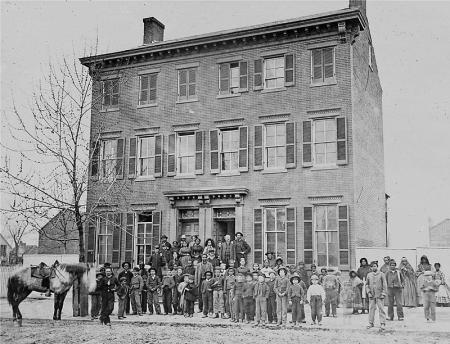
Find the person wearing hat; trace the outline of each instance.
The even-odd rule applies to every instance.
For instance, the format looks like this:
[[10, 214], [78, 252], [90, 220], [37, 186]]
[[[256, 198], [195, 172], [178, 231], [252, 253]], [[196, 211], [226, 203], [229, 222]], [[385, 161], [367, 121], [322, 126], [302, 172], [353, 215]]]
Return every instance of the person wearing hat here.
[[191, 251], [189, 247], [188, 248], [188, 244], [185, 239], [180, 242], [179, 257], [180, 255], [180, 262], [183, 268], [187, 268], [186, 267], [191, 259]]
[[[126, 277], [127, 281], [127, 285], [130, 289], [131, 284], [131, 280], [133, 276], [133, 274], [130, 270], [131, 266], [130, 262], [124, 261], [121, 266], [123, 270], [118, 274], [118, 276], [119, 282], [122, 277]], [[128, 314], [130, 313], [130, 298], [128, 294], [125, 297], [124, 301], [125, 305], [125, 313]]]
[[244, 320], [244, 303], [243, 296], [245, 281], [245, 277], [243, 273], [238, 272], [236, 276], [236, 282], [234, 285], [231, 295], [233, 302], [233, 311], [234, 313], [232, 317], [232, 322], [239, 322], [239, 319], [242, 323]]
[[287, 320], [287, 310], [288, 298], [287, 293], [290, 282], [287, 276], [288, 272], [287, 268], [281, 265], [278, 269], [278, 277], [275, 281], [274, 290], [276, 294], [277, 312], [277, 326], [286, 326]]
[[394, 301], [397, 308], [397, 316], [399, 321], [404, 320], [404, 316], [402, 304], [403, 301], [402, 292], [404, 284], [403, 276], [397, 268], [396, 261], [392, 259], [389, 263], [389, 269], [386, 274], [387, 289], [388, 307], [388, 320], [393, 321], [394, 315]]
[[296, 271], [301, 279], [307, 288], [309, 285], [309, 278], [308, 274], [306, 270], [305, 264], [303, 261], [299, 261], [297, 265]]
[[99, 289], [99, 284], [101, 280], [105, 275], [104, 271], [100, 270], [96, 270], [96, 286], [95, 290], [89, 293], [91, 296], [91, 320], [99, 319], [98, 318], [100, 313], [101, 307], [101, 293]]
[[132, 272], [133, 276], [131, 279], [130, 288], [130, 293], [129, 293], [131, 301], [131, 306], [133, 311], [133, 315], [139, 314], [141, 317], [142, 313], [141, 300], [141, 296], [144, 285], [144, 281], [140, 273], [140, 271], [139, 267], [134, 267]]
[[311, 310], [312, 325], [315, 325], [317, 320], [319, 327], [322, 321], [322, 306], [325, 299], [325, 291], [322, 286], [318, 283], [320, 278], [316, 275], [311, 275], [311, 283], [307, 291], [306, 296], [306, 300], [309, 302]]
[[338, 295], [340, 284], [337, 276], [333, 273], [335, 269], [331, 268], [326, 269], [326, 270], [322, 280], [322, 285], [325, 291], [325, 317], [330, 317], [330, 305], [331, 307], [331, 312], [333, 317], [337, 317], [337, 311]]
[[264, 326], [267, 314], [267, 300], [269, 296], [269, 287], [265, 281], [265, 276], [261, 271], [258, 275], [258, 281], [255, 285], [253, 291], [253, 295], [255, 302], [255, 326]]
[[171, 244], [170, 243], [169, 241], [168, 243], [168, 239], [167, 235], [163, 234], [161, 237], [160, 247], [162, 248], [164, 247], [168, 247], [168, 250], [171, 250], [172, 248]]
[[160, 252], [160, 247], [159, 245], [155, 245], [154, 252], [150, 257], [148, 263], [151, 267], [155, 269], [156, 273], [160, 280], [162, 279], [162, 267], [166, 266], [166, 261], [164, 257], [163, 253]]
[[247, 255], [250, 253], [251, 249], [248, 243], [243, 239], [243, 235], [241, 232], [237, 232], [235, 236], [236, 237], [235, 246], [235, 253], [236, 253], [235, 257], [235, 261], [240, 261], [241, 258], [245, 258], [246, 262], [247, 260]]
[[211, 283], [211, 287], [213, 291], [213, 308], [214, 318], [224, 318], [224, 278], [222, 275], [222, 271], [219, 265], [214, 270], [214, 275], [213, 279]]
[[269, 277], [270, 273], [274, 271], [270, 266], [269, 261], [266, 257], [263, 262], [263, 266], [260, 271], [261, 272], [267, 277]]
[[369, 329], [374, 327], [375, 311], [378, 308], [381, 326], [381, 330], [384, 330], [385, 326], [386, 316], [384, 309], [384, 299], [387, 293], [387, 287], [386, 278], [384, 273], [378, 270], [378, 261], [372, 261], [370, 265], [372, 270], [367, 276], [367, 286], [369, 301], [369, 325], [366, 327]]
[[231, 241], [231, 236], [229, 235], [225, 235], [224, 237], [224, 241], [218, 250], [218, 252], [219, 258], [222, 263], [225, 263], [227, 268], [231, 267], [230, 266], [230, 260], [234, 260], [236, 255], [235, 246], [235, 245], [234, 241]]
[[[202, 284], [206, 277], [206, 272], [208, 271], [212, 274], [214, 270], [212, 264], [208, 261], [207, 257], [208, 258], [206, 254], [203, 254], [201, 263], [196, 265], [195, 272], [195, 279], [194, 281], [200, 293], [202, 293], [203, 287], [202, 289]], [[203, 312], [203, 299], [200, 295], [199, 300], [199, 312]]]
[[155, 311], [159, 316], [161, 314], [161, 310], [159, 302], [159, 297], [158, 292], [161, 287], [161, 279], [156, 274], [156, 268], [151, 267], [149, 271], [149, 275], [146, 282], [147, 290], [147, 294], [148, 310], [150, 315], [154, 314], [153, 313], [153, 307]]
[[231, 320], [233, 320], [232, 316], [234, 316], [233, 307], [233, 299], [232, 294], [236, 282], [235, 271], [234, 267], [229, 267], [226, 272], [226, 275], [224, 281], [225, 303], [225, 314], [224, 318], [231, 318]]
[[269, 277], [270, 278], [266, 279], [266, 283], [269, 288], [269, 295], [267, 301], [267, 313], [268, 323], [270, 324], [273, 322], [277, 323], [277, 319], [276, 298], [276, 294], [274, 290], [275, 281], [276, 279], [276, 275], [275, 271], [271, 271], [270, 273], [269, 271]]
[[269, 251], [265, 253], [266, 258], [268, 261], [268, 265], [270, 268], [274, 268], [276, 264], [276, 258], [274, 252], [270, 251]]
[[102, 302], [100, 318], [100, 323], [110, 326], [110, 316], [114, 308], [114, 294], [116, 290], [119, 286], [119, 282], [117, 278], [113, 275], [111, 267], [105, 267], [105, 275], [98, 284], [101, 292], [101, 298]]
[[194, 303], [198, 296], [198, 287], [195, 285], [194, 280], [195, 279], [194, 275], [188, 274], [186, 276], [187, 281], [182, 294], [182, 298], [184, 299], [185, 305], [185, 311], [184, 313], [185, 317], [193, 317], [194, 309]]
[[214, 282], [212, 278], [213, 273], [211, 271], [207, 270], [204, 275], [204, 279], [201, 284], [201, 289], [200, 289], [202, 301], [203, 309], [203, 313], [202, 318], [211, 317], [213, 316], [213, 294], [212, 283]]
[[422, 292], [422, 297], [425, 317], [427, 321], [435, 322], [436, 318], [436, 293], [438, 290], [439, 282], [432, 279], [434, 275], [432, 271], [426, 270], [428, 271], [424, 271], [423, 276], [424, 276], [423, 281], [420, 286], [419, 286]]
[[119, 287], [116, 288], [116, 292], [118, 297], [118, 307], [119, 305], [118, 314], [118, 319], [120, 320], [125, 318], [124, 311], [125, 313], [125, 302], [129, 292], [129, 287], [127, 283], [128, 282], [126, 276], [119, 278], [119, 283], [120, 283]]
[[292, 304], [292, 321], [294, 326], [300, 326], [304, 318], [304, 307], [303, 305], [305, 297], [305, 291], [303, 287], [300, 283], [301, 279], [300, 275], [296, 272], [294, 272], [290, 279], [291, 284], [288, 289], [288, 298]]
[[140, 270], [140, 274], [143, 280], [144, 285], [141, 294], [141, 306], [142, 312], [144, 315], [147, 311], [147, 288], [146, 283], [148, 276], [148, 272], [149, 266], [143, 263], [142, 262], [139, 266]]

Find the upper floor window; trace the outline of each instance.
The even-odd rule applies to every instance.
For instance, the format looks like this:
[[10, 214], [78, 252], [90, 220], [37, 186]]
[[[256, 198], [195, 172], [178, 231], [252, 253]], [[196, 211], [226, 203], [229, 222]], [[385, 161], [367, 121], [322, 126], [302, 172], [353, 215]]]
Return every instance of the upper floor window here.
[[187, 69], [182, 69], [178, 70], [178, 100], [193, 100], [197, 99], [196, 80], [197, 68], [189, 68]]
[[178, 136], [177, 141], [178, 148], [177, 163], [177, 169], [180, 174], [194, 174], [195, 162], [195, 138], [194, 133], [185, 133], [187, 134], [182, 134]]
[[140, 87], [139, 94], [139, 105], [143, 105], [156, 104], [157, 90], [157, 73], [151, 73], [153, 74], [139, 75], [139, 83]]
[[323, 48], [311, 50], [311, 78], [313, 84], [334, 83], [335, 81], [335, 47], [326, 47], [328, 48]]
[[303, 166], [333, 166], [347, 164], [347, 148], [346, 121], [345, 117], [334, 117], [332, 118], [320, 118], [303, 122]]
[[219, 65], [219, 94], [236, 94], [243, 91], [247, 91], [248, 87], [248, 65], [246, 61], [239, 62], [223, 63]]
[[294, 85], [294, 54], [284, 54], [284, 55], [265, 58], [265, 59], [254, 60], [254, 90], [263, 89], [277, 89]]
[[108, 140], [103, 140], [93, 143], [91, 161], [91, 176], [96, 178], [100, 175], [103, 180], [111, 180], [123, 178], [124, 154], [124, 139], [106, 139]]
[[198, 131], [192, 132], [182, 132], [175, 134], [170, 134], [168, 140], [167, 172], [167, 176], [179, 175], [184, 176], [188, 175], [201, 174], [203, 173], [203, 131]]
[[154, 174], [155, 166], [155, 136], [150, 136], [148, 137], [140, 137], [139, 140], [138, 175], [143, 177], [150, 176]]
[[210, 131], [210, 166], [212, 174], [221, 173], [226, 174], [241, 171], [241, 172], [248, 171], [248, 128], [244, 126], [239, 127], [233, 127], [221, 129], [215, 129]]
[[255, 126], [254, 161], [254, 169], [275, 170], [281, 170], [295, 167], [296, 159], [296, 152], [295, 147], [296, 143], [295, 134], [295, 124], [291, 122], [281, 123], [269, 123], [263, 126]]
[[116, 79], [104, 80], [102, 83], [102, 109], [109, 109], [118, 108], [119, 94], [119, 80], [117, 77]]

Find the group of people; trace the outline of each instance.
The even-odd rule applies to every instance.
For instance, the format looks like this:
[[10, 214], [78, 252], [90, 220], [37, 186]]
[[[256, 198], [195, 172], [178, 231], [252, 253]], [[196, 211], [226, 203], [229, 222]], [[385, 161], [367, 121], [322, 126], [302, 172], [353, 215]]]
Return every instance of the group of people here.
[[[117, 315], [119, 320], [130, 314], [141, 316], [146, 313], [155, 314], [194, 316], [194, 303], [198, 300], [198, 308], [203, 317], [229, 319], [233, 322], [245, 322], [260, 326], [273, 323], [282, 327], [286, 327], [288, 307], [292, 309], [292, 322], [295, 327], [306, 323], [305, 303], [311, 308], [311, 323], [321, 325], [323, 305], [327, 316], [336, 317], [338, 305], [344, 306], [344, 314], [354, 315], [369, 312], [369, 327], [373, 327], [375, 310], [378, 306], [382, 329], [385, 323], [384, 298], [388, 299], [388, 319], [393, 320], [395, 303], [399, 320], [403, 320], [402, 306], [405, 300], [407, 281], [405, 271], [389, 258], [388, 271], [383, 272], [384, 266], [379, 271], [377, 261], [367, 265], [367, 259], [362, 257], [360, 269], [350, 271], [349, 278], [341, 278], [340, 272], [331, 268], [322, 268], [319, 272], [313, 263], [308, 271], [302, 261], [296, 266], [284, 266], [283, 259], [268, 251], [262, 264], [247, 265], [247, 255], [251, 250], [239, 232], [233, 242], [229, 236], [216, 246], [210, 238], [200, 250], [200, 240], [193, 240], [193, 245], [181, 237], [181, 244], [170, 245], [164, 236], [147, 263], [132, 268], [130, 262], [123, 262], [121, 271], [115, 276], [110, 265], [106, 263], [97, 273], [97, 289], [92, 295], [91, 318], [100, 320], [103, 324], [110, 325], [110, 318], [114, 305], [114, 295], [117, 294], [119, 306]], [[438, 266], [429, 283], [429, 274], [425, 272], [420, 287], [430, 319], [436, 319], [431, 299], [446, 282]], [[162, 309], [159, 303], [162, 297]]]

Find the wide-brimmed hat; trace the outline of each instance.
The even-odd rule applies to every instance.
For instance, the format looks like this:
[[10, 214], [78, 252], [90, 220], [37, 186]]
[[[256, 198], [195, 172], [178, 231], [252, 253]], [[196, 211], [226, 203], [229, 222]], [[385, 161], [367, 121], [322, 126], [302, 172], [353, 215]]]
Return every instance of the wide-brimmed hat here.
[[431, 271], [425, 271], [424, 274], [424, 276], [433, 276], [433, 272]]
[[313, 274], [310, 278], [310, 280], [319, 280], [319, 277], [315, 274]]
[[212, 276], [213, 276], [213, 272], [212, 272], [208, 270], [209, 271], [205, 271], [204, 276], [204, 278], [206, 278], [206, 274], [208, 274], [208, 273]]
[[162, 236], [161, 234], [161, 239], [165, 238], [166, 240], [168, 238], [167, 235], [163, 234]]
[[110, 268], [111, 267], [111, 263], [107, 262], [103, 264], [103, 267], [106, 268]]
[[96, 272], [96, 276], [101, 275], [101, 276], [105, 276], [105, 272], [102, 270], [97, 270]]
[[120, 282], [127, 281], [127, 278], [125, 277], [121, 277], [120, 280]]
[[296, 272], [290, 277], [290, 281], [293, 285], [293, 280], [296, 279], [297, 279], [300, 283], [301, 279], [298, 273]]
[[136, 266], [136, 267], [133, 268], [133, 272], [140, 272], [140, 268]]
[[357, 275], [357, 271], [353, 269], [349, 271], [349, 275], [350, 277], [352, 273], [356, 273], [354, 274]]
[[127, 261], [124, 262], [121, 264], [121, 267], [124, 268], [124, 265], [127, 264], [128, 264], [129, 269], [131, 267], [131, 263]]
[[271, 251], [269, 251], [265, 253], [265, 256], [270, 255], [268, 254], [274, 255], [275, 253]]
[[279, 256], [280, 257], [277, 257], [275, 261], [277, 263], [280, 259], [281, 261], [282, 262], [283, 262], [283, 258]]
[[155, 270], [155, 274], [157, 272], [156, 268], [152, 267], [150, 267], [149, 272], [153, 270], [154, 272]]
[[284, 270], [286, 276], [289, 272], [289, 271], [286, 267], [282, 266], [280, 266], [277, 271], [277, 272], [279, 276], [280, 271], [283, 270]]
[[373, 260], [375, 261], [371, 261], [370, 266], [373, 266], [371, 265], [376, 264], [378, 267], [378, 260]]

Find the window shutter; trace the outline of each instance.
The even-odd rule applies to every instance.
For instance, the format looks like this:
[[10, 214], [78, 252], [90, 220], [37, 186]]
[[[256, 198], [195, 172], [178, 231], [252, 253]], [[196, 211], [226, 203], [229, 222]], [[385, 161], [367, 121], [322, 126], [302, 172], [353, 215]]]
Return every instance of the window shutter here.
[[296, 166], [296, 126], [294, 122], [287, 122], [286, 125], [286, 168], [295, 168]]
[[303, 167], [308, 167], [312, 166], [312, 121], [310, 120], [305, 120], [307, 121], [303, 121], [303, 161]]
[[161, 135], [156, 135], [155, 138], [155, 158], [154, 173], [154, 177], [161, 177], [162, 175], [162, 154], [163, 148], [162, 150], [163, 144], [163, 136]]
[[197, 131], [195, 134], [195, 174], [203, 174], [203, 131]]
[[[114, 214], [113, 217], [114, 224], [113, 224], [112, 247], [112, 259], [111, 263], [115, 265], [116, 265], [120, 264], [121, 232], [122, 234], [121, 225], [121, 214]], [[109, 217], [108, 215], [108, 219], [109, 221]]]
[[149, 78], [150, 78], [149, 81], [150, 86], [149, 87], [149, 103], [151, 104], [156, 103], [157, 93], [157, 74], [151, 74]]
[[149, 85], [149, 76], [147, 75], [144, 75], [140, 76], [140, 84], [139, 103], [141, 105], [146, 104], [148, 99]]
[[128, 165], [128, 178], [135, 178], [136, 176], [136, 151], [137, 139], [135, 138], [130, 138], [129, 141], [129, 146]]
[[337, 135], [337, 164], [339, 165], [343, 165], [348, 163], [347, 155], [347, 134], [346, 136], [347, 131], [346, 118], [344, 117], [337, 117], [336, 119]]
[[285, 57], [285, 86], [293, 86], [295, 83], [295, 79], [294, 81], [295, 75], [295, 63], [294, 54], [286, 54]]
[[323, 80], [322, 71], [322, 50], [320, 49], [314, 49], [316, 50], [311, 50], [311, 76], [312, 82], [320, 82]]
[[263, 213], [261, 208], [255, 208], [254, 211], [253, 227], [254, 233], [254, 243], [253, 247], [254, 247], [253, 251], [254, 257], [254, 262], [260, 264], [263, 262]]
[[167, 170], [167, 176], [174, 176], [176, 173], [176, 134], [170, 134], [168, 137], [168, 143]]
[[349, 265], [349, 235], [348, 237], [349, 229], [349, 221], [348, 206], [344, 205], [338, 206], [339, 228], [339, 251], [340, 261], [339, 259], [341, 265]]
[[124, 248], [124, 261], [132, 262], [133, 260], [133, 244], [134, 222], [134, 213], [127, 213], [126, 215], [127, 217]]
[[153, 230], [152, 247], [154, 247], [157, 245], [159, 245], [161, 233], [161, 212], [159, 211], [154, 211], [152, 212], [153, 220], [153, 224], [152, 226]]
[[243, 172], [247, 172], [248, 170], [248, 127], [244, 126], [243, 126], [239, 128], [240, 141], [239, 142], [239, 171]]
[[263, 127], [262, 125], [258, 125], [254, 127], [255, 131], [254, 136], [254, 170], [262, 170], [263, 168]]
[[263, 87], [263, 60], [261, 59], [259, 59], [254, 61], [254, 90], [261, 90]]
[[330, 79], [334, 79], [335, 74], [334, 63], [334, 51], [335, 51], [334, 47], [330, 48], [327, 48], [323, 49], [323, 61], [324, 77], [324, 81], [326, 81]]
[[313, 208], [311, 207], [304, 207], [304, 260], [305, 264], [312, 264], [313, 262]]
[[124, 150], [125, 140], [123, 139], [118, 139], [117, 142], [116, 162], [116, 179], [123, 179], [124, 175]]
[[219, 134], [218, 130], [210, 130], [210, 173], [212, 174], [216, 174], [220, 172], [219, 167], [219, 153], [218, 138], [218, 134]]
[[219, 94], [228, 94], [229, 92], [229, 86], [230, 70], [229, 65], [228, 63], [224, 63], [219, 65]]
[[296, 264], [296, 208], [292, 207], [288, 207], [286, 210], [286, 236], [287, 250], [287, 264]]
[[99, 165], [100, 147], [101, 145], [99, 140], [96, 140], [96, 141], [92, 143], [92, 148], [91, 167], [91, 175], [94, 179], [98, 179], [99, 173]]
[[86, 236], [86, 254], [87, 252], [86, 262], [91, 263], [95, 263], [95, 258], [96, 236], [96, 224], [97, 218], [95, 215], [90, 218], [88, 222], [88, 226]]
[[240, 87], [239, 91], [242, 92], [248, 91], [248, 62], [246, 61], [242, 61], [239, 63], [240, 73]]

